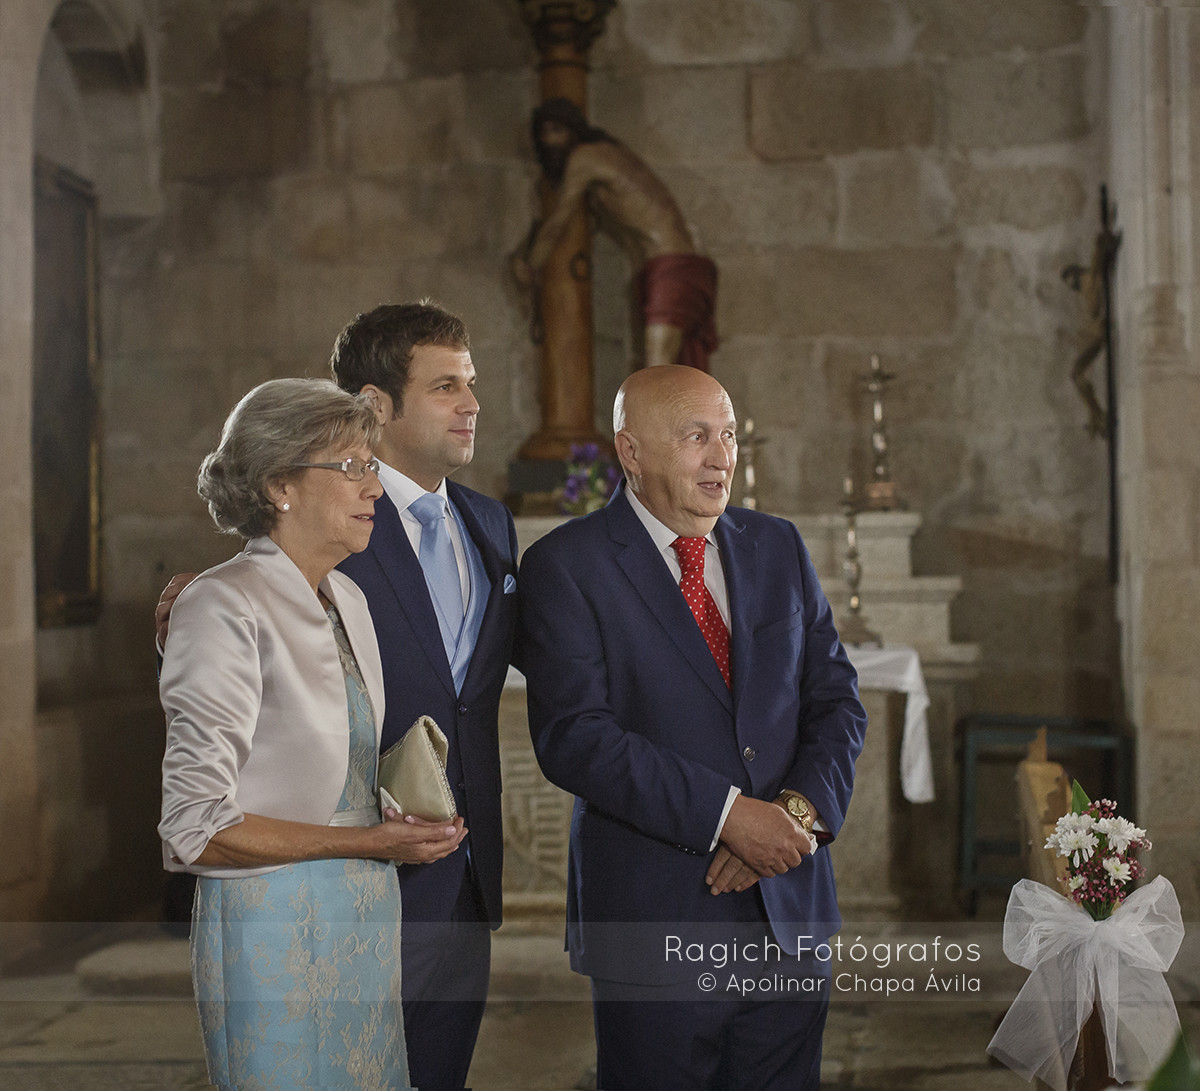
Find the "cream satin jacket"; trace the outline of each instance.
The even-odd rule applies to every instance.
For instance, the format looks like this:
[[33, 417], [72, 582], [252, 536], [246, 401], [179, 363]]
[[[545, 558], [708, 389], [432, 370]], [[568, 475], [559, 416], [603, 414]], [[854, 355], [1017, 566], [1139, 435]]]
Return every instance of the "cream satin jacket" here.
[[[269, 537], [250, 539], [242, 553], [202, 574], [181, 593], [172, 610], [160, 681], [160, 696], [167, 719], [161, 833], [165, 869], [219, 877], [237, 877], [265, 873], [274, 867], [247, 868], [209, 867], [193, 864], [215, 832], [241, 822], [244, 813], [328, 825], [342, 793], [348, 766], [349, 720], [346, 689], [333, 631], [320, 601], [291, 559]], [[338, 611], [374, 707], [377, 742], [384, 715], [384, 691], [378, 645], [364, 595], [348, 577], [335, 570], [319, 585]]]

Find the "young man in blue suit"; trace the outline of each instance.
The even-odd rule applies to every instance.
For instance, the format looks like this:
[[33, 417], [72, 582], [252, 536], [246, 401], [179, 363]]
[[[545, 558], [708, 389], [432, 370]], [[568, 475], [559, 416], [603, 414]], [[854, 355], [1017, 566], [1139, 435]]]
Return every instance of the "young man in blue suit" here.
[[[807, 551], [792, 523], [757, 512], [726, 509], [736, 458], [736, 421], [728, 395], [714, 378], [694, 369], [667, 365], [634, 372], [617, 395], [614, 439], [627, 484], [604, 510], [565, 525], [529, 547], [522, 562], [521, 635], [533, 744], [547, 778], [577, 796], [571, 831], [568, 891], [568, 944], [573, 968], [592, 977], [599, 1086], [607, 1091], [684, 1088], [817, 1090], [828, 993], [827, 967], [812, 952], [840, 923], [826, 841], [836, 835], [845, 815], [866, 722], [853, 669], [840, 643]], [[748, 977], [773, 983], [766, 993], [746, 994], [736, 983]]]
[[[485, 1004], [490, 966], [490, 931], [501, 924], [502, 833], [497, 709], [512, 653], [517, 614], [517, 544], [512, 514], [500, 502], [445, 479], [472, 460], [478, 405], [467, 331], [461, 319], [425, 302], [381, 306], [357, 317], [339, 334], [331, 358], [332, 375], [342, 388], [368, 396], [384, 429], [376, 451], [384, 494], [376, 503], [370, 546], [340, 566], [366, 594], [383, 662], [386, 711], [380, 748], [391, 746], [422, 715], [432, 716], [449, 739], [448, 775], [460, 817], [460, 844], [445, 844], [441, 823], [431, 823], [428, 843], [414, 845], [412, 862], [398, 866], [402, 897], [402, 989], [410, 1078], [423, 1091], [464, 1088]], [[161, 641], [165, 636], [170, 604], [191, 576], [174, 577], [155, 611]], [[428, 524], [414, 513], [432, 505]]]
[[[420, 715], [431, 715], [449, 739], [449, 780], [467, 831], [459, 850], [432, 862], [401, 865], [404, 1018], [412, 1082], [424, 1091], [464, 1087], [484, 1008], [490, 964], [490, 929], [500, 926], [503, 840], [501, 818], [498, 706], [512, 652], [517, 614], [517, 543], [512, 515], [502, 503], [445, 479], [472, 459], [478, 406], [467, 332], [460, 319], [427, 302], [381, 306], [356, 318], [339, 335], [330, 361], [334, 378], [344, 389], [367, 394], [384, 429], [376, 453], [385, 494], [375, 504], [374, 528], [368, 548], [340, 566], [366, 594], [383, 659], [386, 715], [380, 748], [391, 746]], [[449, 539], [451, 618], [437, 593], [437, 558], [429, 553], [432, 535], [444, 532]], [[414, 513], [438, 496], [436, 531]]]

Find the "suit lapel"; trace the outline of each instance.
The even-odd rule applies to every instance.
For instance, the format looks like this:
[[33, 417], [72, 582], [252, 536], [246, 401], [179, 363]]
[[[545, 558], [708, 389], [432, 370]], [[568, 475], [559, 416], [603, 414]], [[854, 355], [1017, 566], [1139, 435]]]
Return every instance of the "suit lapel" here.
[[617, 549], [617, 562], [650, 612], [691, 667], [727, 709], [732, 711], [733, 705], [730, 692], [695, 620], [670, 572], [626, 497], [622, 495], [610, 503], [606, 510], [609, 519], [610, 535]]
[[408, 622], [417, 637], [417, 642], [435, 674], [453, 696], [455, 690], [432, 601], [420, 562], [412, 548], [394, 503], [385, 494], [375, 501], [375, 525], [369, 546], [395, 596], [395, 607]]
[[489, 600], [489, 606], [498, 586], [502, 593], [503, 588], [503, 573], [499, 556], [493, 537], [484, 528], [469, 493], [452, 482], [447, 482], [447, 489], [450, 499], [462, 517], [468, 531], [480, 554], [491, 585]]
[[488, 597], [475, 646], [463, 685], [462, 693], [466, 694], [478, 676], [480, 668], [476, 664], [485, 662], [488, 656], [479, 654], [480, 649], [489, 647], [495, 640], [495, 631], [500, 622], [500, 606], [502, 602], [505, 572], [495, 537], [485, 529], [469, 493], [453, 482], [447, 482], [447, 490], [451, 500], [461, 516], [471, 538], [478, 550], [490, 584]]
[[757, 573], [757, 543], [745, 531], [745, 527], [726, 511], [716, 523], [715, 536], [720, 550], [728, 595], [730, 616], [731, 672], [734, 706], [739, 705], [750, 672], [753, 629], [752, 620], [757, 614], [755, 607], [758, 598]]

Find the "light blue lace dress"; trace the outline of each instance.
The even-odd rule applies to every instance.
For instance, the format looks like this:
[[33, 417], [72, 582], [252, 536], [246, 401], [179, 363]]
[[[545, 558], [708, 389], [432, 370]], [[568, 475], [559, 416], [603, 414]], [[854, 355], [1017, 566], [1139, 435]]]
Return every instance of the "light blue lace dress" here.
[[[393, 866], [379, 861], [335, 859], [296, 863], [260, 876], [233, 879], [201, 878], [197, 885], [192, 928], [192, 969], [210, 1081], [222, 1088], [319, 1088], [389, 1089], [409, 1087], [401, 1006], [401, 966], [400, 893]], [[334, 825], [367, 825], [378, 821], [375, 793], [376, 746], [373, 708], [335, 610], [328, 609], [345, 675], [350, 715], [349, 768]]]

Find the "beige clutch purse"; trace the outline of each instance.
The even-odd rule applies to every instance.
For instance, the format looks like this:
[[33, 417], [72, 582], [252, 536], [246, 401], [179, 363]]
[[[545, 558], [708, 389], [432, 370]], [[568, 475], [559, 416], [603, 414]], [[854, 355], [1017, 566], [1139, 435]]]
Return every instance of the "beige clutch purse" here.
[[446, 773], [448, 742], [444, 734], [432, 718], [422, 715], [401, 739], [380, 756], [378, 778], [381, 811], [389, 806], [404, 815], [410, 814], [432, 821], [449, 821], [457, 816], [456, 806]]

